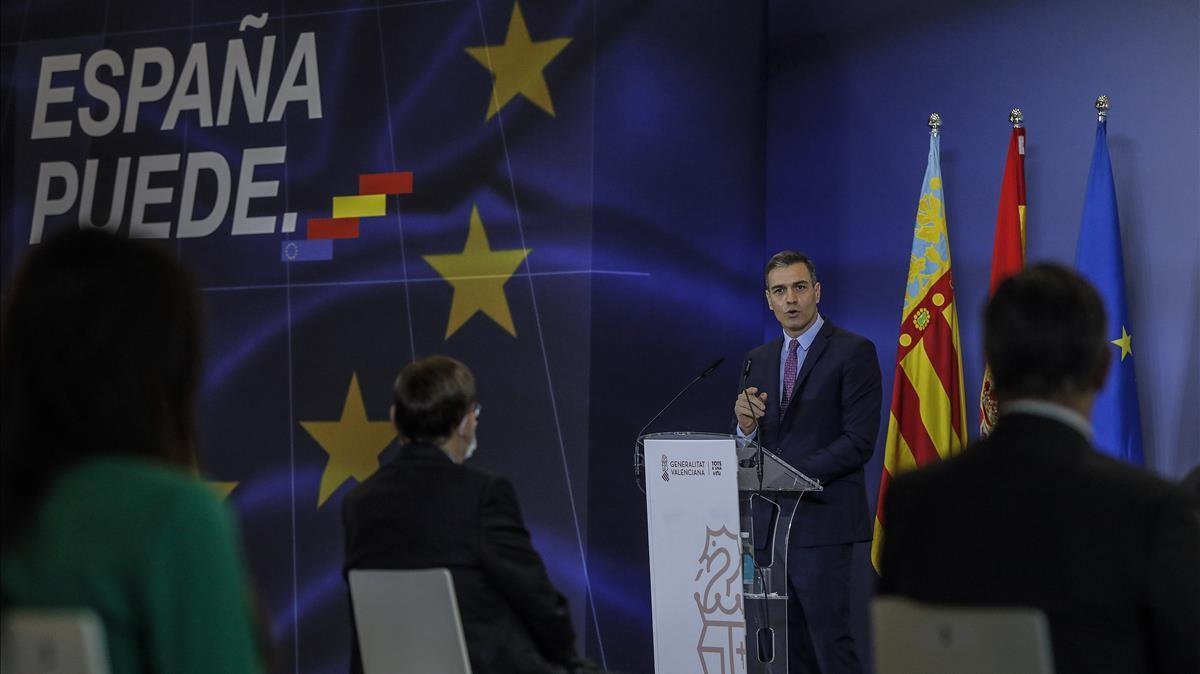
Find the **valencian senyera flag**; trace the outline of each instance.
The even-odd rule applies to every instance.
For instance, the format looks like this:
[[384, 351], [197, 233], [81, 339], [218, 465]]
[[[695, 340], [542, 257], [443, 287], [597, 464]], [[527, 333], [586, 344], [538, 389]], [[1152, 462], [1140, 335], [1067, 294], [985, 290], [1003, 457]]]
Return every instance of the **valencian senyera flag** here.
[[882, 546], [882, 515], [887, 489], [891, 479], [902, 472], [946, 458], [961, 451], [967, 440], [966, 412], [959, 336], [944, 197], [939, 158], [940, 138], [931, 134], [928, 161], [917, 212], [900, 330], [892, 397], [872, 548], [872, 562], [878, 570]]
[[[1024, 165], [1025, 145], [1025, 128], [1017, 127], [1012, 129], [1001, 187], [994, 237], [992, 265], [989, 289], [989, 298], [1004, 279], [1018, 272], [1023, 268], [1025, 255], [1026, 200]], [[986, 363], [980, 395], [979, 424], [981, 437], [986, 437], [994, 426], [998, 417], [998, 409], [993, 388], [994, 383], [990, 369]]]
[[1076, 259], [1077, 268], [1098, 290], [1104, 302], [1107, 318], [1107, 327], [1113, 350], [1111, 367], [1104, 387], [1097, 397], [1092, 413], [1095, 446], [1101, 451], [1136, 465], [1143, 464], [1141, 423], [1134, 370], [1133, 331], [1127, 310], [1121, 236], [1112, 170], [1106, 139], [1106, 122], [1100, 121], [1097, 128], [1094, 152], [1088, 179]]

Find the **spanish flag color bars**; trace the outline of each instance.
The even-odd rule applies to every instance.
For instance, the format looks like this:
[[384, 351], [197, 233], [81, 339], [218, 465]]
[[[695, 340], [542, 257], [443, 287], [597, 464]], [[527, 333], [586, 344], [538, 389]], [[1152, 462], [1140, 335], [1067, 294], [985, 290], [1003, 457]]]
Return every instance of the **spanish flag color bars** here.
[[[1023, 119], [1021, 109], [1013, 109], [1009, 115], [1013, 126], [1001, 188], [994, 238], [993, 256], [989, 289], [989, 298], [1004, 279], [1023, 269], [1025, 254], [1026, 198], [1024, 166], [1025, 144], [1025, 129], [1021, 126]], [[990, 433], [998, 417], [998, 411], [990, 368], [986, 364], [980, 396], [980, 435], [984, 438]]]
[[931, 132], [928, 161], [917, 212], [901, 323], [883, 470], [874, 528], [872, 563], [879, 570], [882, 546], [882, 514], [887, 489], [892, 477], [904, 471], [946, 458], [961, 451], [967, 441], [965, 400], [962, 373], [959, 330], [955, 303], [940, 164], [940, 116], [930, 116]]

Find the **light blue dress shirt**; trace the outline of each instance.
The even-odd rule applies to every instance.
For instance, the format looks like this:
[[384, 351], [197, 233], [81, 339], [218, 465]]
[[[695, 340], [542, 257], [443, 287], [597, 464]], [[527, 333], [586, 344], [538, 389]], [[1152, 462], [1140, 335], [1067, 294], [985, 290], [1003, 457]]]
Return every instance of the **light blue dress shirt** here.
[[[803, 333], [797, 337], [793, 338], [784, 333], [784, 337], [781, 349], [779, 372], [779, 392], [781, 400], [784, 392], [784, 375], [785, 363], [790, 345], [792, 341], [799, 341], [797, 352], [797, 374], [801, 371], [809, 349], [824, 324], [823, 318], [819, 313], [813, 324]], [[757, 433], [757, 427], [748, 435], [744, 434], [738, 424], [736, 432], [739, 437], [753, 438]], [[780, 400], [767, 402], [779, 406]]]
[[775, 403], [780, 404], [785, 389], [784, 380], [785, 361], [792, 341], [799, 341], [799, 347], [797, 351], [797, 374], [801, 371], [811, 345], [825, 322], [819, 314], [813, 324], [803, 333], [799, 336], [794, 338], [790, 337], [784, 331], [784, 338], [781, 349], [779, 375], [779, 384], [780, 400]]

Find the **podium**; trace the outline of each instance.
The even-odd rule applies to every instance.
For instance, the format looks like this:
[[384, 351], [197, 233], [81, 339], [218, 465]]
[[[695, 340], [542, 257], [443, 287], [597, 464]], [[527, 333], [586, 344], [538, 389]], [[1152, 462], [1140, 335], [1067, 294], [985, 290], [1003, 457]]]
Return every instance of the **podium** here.
[[649, 434], [637, 440], [645, 468], [656, 673], [701, 671], [705, 674], [787, 674], [787, 549], [792, 519], [803, 493], [821, 490], [820, 485], [753, 441], [725, 434], [675, 432]]

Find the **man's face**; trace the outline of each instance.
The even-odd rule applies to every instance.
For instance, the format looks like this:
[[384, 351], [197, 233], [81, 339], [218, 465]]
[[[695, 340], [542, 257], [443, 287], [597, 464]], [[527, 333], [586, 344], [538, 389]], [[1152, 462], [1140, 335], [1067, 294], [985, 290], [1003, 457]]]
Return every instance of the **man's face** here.
[[821, 287], [819, 283], [814, 283], [807, 266], [801, 263], [796, 263], [784, 268], [773, 269], [768, 273], [766, 296], [770, 307], [776, 318], [789, 336], [796, 337], [809, 328], [816, 320]]

